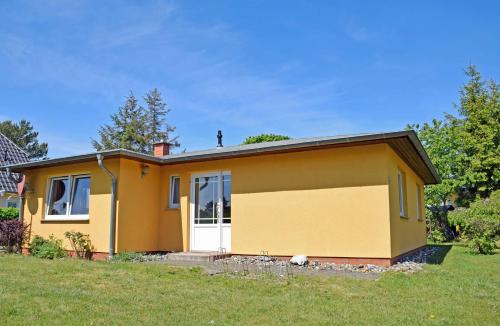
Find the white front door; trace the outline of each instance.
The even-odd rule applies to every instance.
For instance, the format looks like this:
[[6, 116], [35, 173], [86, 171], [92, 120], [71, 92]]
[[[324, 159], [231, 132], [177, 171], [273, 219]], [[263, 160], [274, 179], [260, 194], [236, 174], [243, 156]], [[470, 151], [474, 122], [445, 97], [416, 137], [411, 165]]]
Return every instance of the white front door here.
[[197, 174], [192, 176], [191, 183], [191, 214], [191, 250], [208, 251], [216, 251], [223, 247], [229, 253], [231, 249], [231, 176], [229, 172], [219, 172], [215, 173]]

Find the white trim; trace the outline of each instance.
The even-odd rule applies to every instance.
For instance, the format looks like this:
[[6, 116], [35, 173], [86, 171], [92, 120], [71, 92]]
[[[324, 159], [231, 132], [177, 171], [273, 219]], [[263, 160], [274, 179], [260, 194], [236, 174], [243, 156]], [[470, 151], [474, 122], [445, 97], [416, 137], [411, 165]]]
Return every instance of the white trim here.
[[[75, 179], [86, 178], [91, 178], [91, 174], [76, 174], [74, 175], [69, 175], [53, 177], [48, 177], [47, 188], [47, 195], [46, 200], [45, 215], [43, 219], [47, 221], [84, 221], [89, 220], [89, 214], [71, 214], [72, 205], [72, 201], [74, 193]], [[68, 188], [64, 191], [68, 191], [66, 205], [66, 214], [62, 215], [50, 215], [49, 211], [53, 188], [53, 181], [57, 180], [68, 180]], [[90, 193], [89, 195], [89, 207], [90, 205]]]
[[423, 220], [422, 211], [422, 200], [421, 191], [421, 187], [417, 182], [416, 187], [416, 217], [417, 221], [421, 221]]
[[398, 189], [399, 207], [399, 211], [400, 217], [405, 217], [404, 188], [404, 174], [399, 169], [398, 172]]
[[[173, 208], [177, 209], [180, 208], [180, 176], [178, 175], [170, 175], [169, 180], [169, 208]], [[174, 194], [173, 187], [174, 186], [173, 179], [175, 178], [179, 179], [179, 202], [177, 203], [173, 203], [173, 198]]]

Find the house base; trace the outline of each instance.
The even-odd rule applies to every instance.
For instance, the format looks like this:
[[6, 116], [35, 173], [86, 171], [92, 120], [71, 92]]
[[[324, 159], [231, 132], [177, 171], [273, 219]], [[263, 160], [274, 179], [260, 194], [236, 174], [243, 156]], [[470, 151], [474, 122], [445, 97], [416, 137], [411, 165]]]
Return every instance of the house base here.
[[[317, 261], [321, 263], [327, 263], [344, 264], [357, 265], [368, 264], [381, 266], [388, 267], [395, 264], [405, 258], [426, 247], [425, 245], [404, 253], [392, 258], [373, 258], [351, 257], [335, 257], [313, 256], [308, 256], [308, 260], [311, 262], [313, 261]], [[279, 260], [284, 261], [289, 261], [293, 256], [284, 256], [269, 255], [275, 257]], [[259, 255], [245, 254], [233, 254], [231, 255], [236, 256], [257, 257]]]
[[[354, 265], [370, 264], [386, 267], [393, 265], [420, 250], [424, 249], [427, 246], [425, 245], [404, 253], [392, 258], [371, 258], [349, 257], [335, 257], [313, 256], [308, 256], [309, 261], [317, 261], [321, 263], [349, 264]], [[235, 254], [229, 253], [222, 255], [216, 252], [181, 252], [171, 253], [162, 251], [154, 252], [155, 253], [163, 253], [168, 255], [168, 260], [175, 261], [208, 262], [213, 262], [219, 259], [226, 258], [233, 256], [258, 257], [260, 255], [250, 254]], [[93, 252], [91, 259], [94, 260], [107, 260], [110, 254], [106, 252]], [[280, 256], [270, 255], [281, 261], [289, 261], [293, 256]], [[76, 253], [71, 250], [67, 250], [68, 256], [71, 257], [75, 257]], [[22, 254], [27, 255], [29, 254], [28, 248], [22, 248]]]

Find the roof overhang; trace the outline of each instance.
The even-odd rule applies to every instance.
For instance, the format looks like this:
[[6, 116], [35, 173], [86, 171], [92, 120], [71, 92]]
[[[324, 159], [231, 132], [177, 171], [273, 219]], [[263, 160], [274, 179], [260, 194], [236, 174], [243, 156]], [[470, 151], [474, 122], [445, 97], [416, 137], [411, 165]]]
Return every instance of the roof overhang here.
[[15, 173], [38, 168], [78, 163], [92, 161], [96, 161], [96, 155], [101, 154], [106, 158], [126, 158], [151, 164], [164, 165], [170, 165], [215, 160], [290, 152], [307, 151], [330, 148], [386, 143], [421, 177], [425, 184], [435, 184], [441, 181], [438, 173], [426, 153], [419, 139], [414, 131], [392, 132], [342, 136], [299, 139], [226, 147], [207, 150], [176, 154], [163, 157], [156, 157], [127, 150], [120, 149], [67, 157], [17, 164], [4, 167], [9, 168]]
[[10, 165], [2, 167], [2, 169], [9, 169], [13, 172], [21, 172], [34, 169], [65, 165], [95, 161], [97, 162], [97, 155], [100, 154], [106, 159], [119, 158], [125, 158], [152, 164], [160, 164], [164, 159], [153, 156], [122, 149], [117, 149], [115, 150], [101, 151], [97, 152], [51, 159], [42, 160]]

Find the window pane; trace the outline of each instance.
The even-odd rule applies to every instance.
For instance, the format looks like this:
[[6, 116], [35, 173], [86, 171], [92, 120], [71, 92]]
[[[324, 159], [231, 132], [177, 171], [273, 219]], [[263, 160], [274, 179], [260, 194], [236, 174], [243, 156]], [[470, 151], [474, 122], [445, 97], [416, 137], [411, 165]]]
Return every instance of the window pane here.
[[180, 178], [178, 177], [172, 177], [171, 184], [172, 204], [175, 205], [179, 205], [180, 201]]
[[195, 178], [195, 224], [217, 224], [216, 204], [217, 202], [217, 181], [216, 177], [205, 177], [201, 178]]
[[417, 219], [421, 219], [421, 198], [420, 187], [418, 184], [416, 187], [416, 205]]
[[89, 211], [90, 184], [90, 177], [79, 177], [74, 179], [73, 191], [71, 211], [71, 215], [87, 215]]
[[231, 223], [231, 176], [227, 175], [224, 175], [223, 178], [223, 223]]
[[17, 208], [17, 202], [16, 202], [11, 201], [7, 202], [7, 207], [10, 208]]
[[69, 193], [68, 186], [69, 182], [68, 179], [59, 179], [51, 181], [51, 197], [49, 200], [49, 204], [48, 215], [67, 215], [68, 191]]
[[404, 214], [404, 209], [403, 190], [403, 185], [402, 174], [400, 173], [398, 173], [398, 185], [399, 197], [399, 201], [400, 215], [403, 216]]

